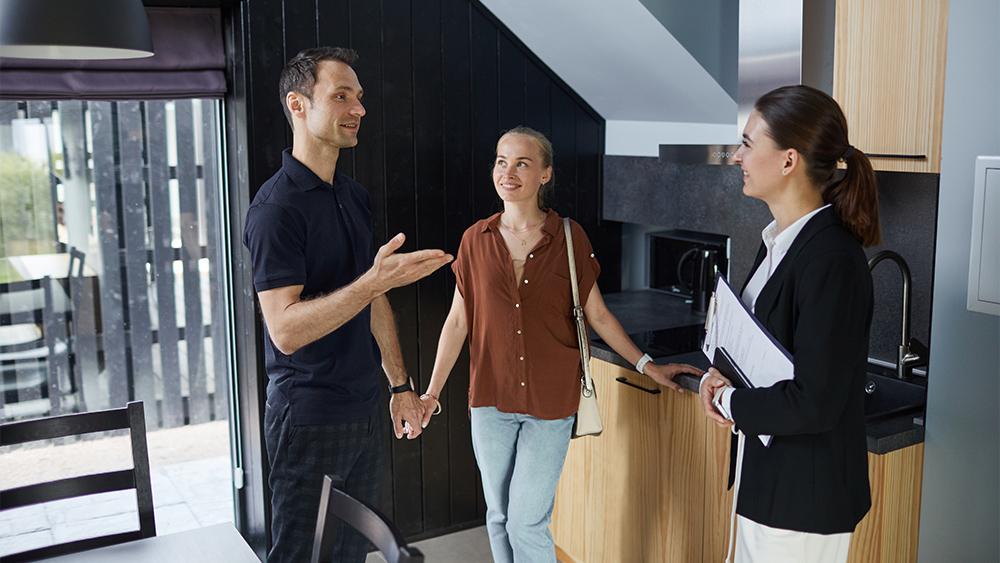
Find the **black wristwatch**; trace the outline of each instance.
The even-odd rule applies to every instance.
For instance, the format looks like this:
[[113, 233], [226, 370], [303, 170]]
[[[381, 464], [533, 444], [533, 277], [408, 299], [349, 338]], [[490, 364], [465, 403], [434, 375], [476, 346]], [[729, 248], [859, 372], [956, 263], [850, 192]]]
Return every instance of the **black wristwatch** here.
[[396, 394], [414, 391], [410, 381], [408, 379], [404, 384], [394, 387], [390, 387], [390, 394]]

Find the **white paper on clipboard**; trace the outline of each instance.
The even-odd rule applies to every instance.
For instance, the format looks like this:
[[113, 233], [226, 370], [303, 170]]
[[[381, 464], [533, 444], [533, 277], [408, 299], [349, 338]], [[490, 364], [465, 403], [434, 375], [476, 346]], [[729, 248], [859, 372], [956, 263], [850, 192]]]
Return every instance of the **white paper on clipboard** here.
[[[794, 379], [794, 369], [792, 357], [770, 334], [744, 304], [721, 274], [718, 279], [706, 323], [706, 335], [702, 350], [711, 362], [715, 358], [716, 348], [722, 347], [754, 388], [767, 388], [780, 381]], [[769, 446], [773, 436], [760, 435], [760, 439], [765, 446]]]

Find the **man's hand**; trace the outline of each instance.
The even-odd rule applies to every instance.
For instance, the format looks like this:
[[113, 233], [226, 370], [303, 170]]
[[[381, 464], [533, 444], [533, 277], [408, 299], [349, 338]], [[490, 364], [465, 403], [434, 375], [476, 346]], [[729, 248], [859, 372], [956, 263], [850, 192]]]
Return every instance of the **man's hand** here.
[[408, 253], [395, 253], [406, 242], [404, 233], [399, 233], [379, 249], [375, 257], [373, 265], [369, 271], [365, 274], [378, 294], [384, 293], [391, 289], [410, 284], [429, 275], [452, 260], [452, 256], [441, 250], [421, 250]]
[[397, 439], [401, 439], [405, 433], [408, 439], [415, 439], [421, 434], [424, 427], [423, 421], [424, 415], [424, 405], [413, 390], [408, 392], [392, 394], [390, 400], [390, 413], [392, 420], [394, 433]]
[[685, 364], [666, 364], [660, 365], [649, 362], [644, 369], [644, 372], [651, 378], [659, 384], [680, 393], [684, 392], [683, 388], [673, 379], [684, 372], [695, 376], [701, 376], [703, 372], [698, 368]]
[[710, 368], [708, 376], [700, 386], [699, 392], [706, 415], [721, 426], [727, 427], [733, 425], [733, 421], [726, 418], [717, 410], [713, 404], [713, 400], [717, 389], [733, 385], [730, 381], [714, 368]]

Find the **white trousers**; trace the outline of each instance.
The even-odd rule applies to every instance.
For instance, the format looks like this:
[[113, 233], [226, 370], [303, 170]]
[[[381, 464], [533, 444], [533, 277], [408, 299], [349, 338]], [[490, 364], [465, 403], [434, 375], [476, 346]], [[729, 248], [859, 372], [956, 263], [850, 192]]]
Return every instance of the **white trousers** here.
[[735, 563], [843, 563], [847, 562], [852, 533], [828, 534], [819, 534], [773, 528], [763, 525], [741, 516], [737, 515], [737, 531], [736, 536]]

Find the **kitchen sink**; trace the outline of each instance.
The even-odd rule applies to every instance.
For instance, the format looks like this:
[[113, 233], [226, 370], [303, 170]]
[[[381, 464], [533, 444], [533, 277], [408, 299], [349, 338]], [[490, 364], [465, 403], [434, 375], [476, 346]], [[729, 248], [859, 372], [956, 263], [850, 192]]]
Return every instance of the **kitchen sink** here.
[[919, 415], [923, 410], [926, 404], [926, 379], [920, 378], [912, 378], [901, 380], [889, 375], [878, 373], [869, 372], [866, 377], [865, 388], [865, 417], [867, 422], [905, 414]]

